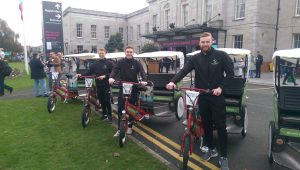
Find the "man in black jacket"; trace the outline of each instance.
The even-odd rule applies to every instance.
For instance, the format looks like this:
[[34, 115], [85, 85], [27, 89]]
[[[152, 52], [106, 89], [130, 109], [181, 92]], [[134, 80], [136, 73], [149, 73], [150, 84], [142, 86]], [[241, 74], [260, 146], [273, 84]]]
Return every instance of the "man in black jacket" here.
[[256, 74], [255, 78], [260, 78], [261, 74], [261, 67], [263, 63], [263, 57], [260, 53], [260, 51], [257, 51], [257, 56], [255, 61], [256, 61], [255, 65], [256, 63]]
[[228, 55], [224, 52], [216, 50], [211, 47], [212, 43], [212, 36], [210, 32], [205, 32], [200, 35], [200, 40], [199, 44], [201, 49], [201, 53], [191, 57], [189, 61], [185, 65], [181, 71], [174, 76], [169, 84], [167, 84], [167, 89], [173, 89], [176, 83], [186, 76], [190, 71], [195, 70], [195, 87], [202, 89], [208, 89], [212, 90], [213, 94], [211, 95], [200, 95], [198, 99], [198, 103], [199, 113], [203, 119], [204, 130], [205, 132], [204, 141], [208, 147], [208, 152], [201, 156], [204, 160], [208, 160], [212, 157], [216, 157], [218, 154], [214, 148], [213, 143], [213, 125], [215, 126], [218, 132], [218, 137], [220, 141], [220, 146], [221, 156], [219, 161], [222, 170], [228, 170], [227, 149], [227, 142], [226, 119], [225, 100], [222, 92], [224, 85], [224, 71], [226, 74], [226, 78], [230, 78], [234, 77], [233, 65], [232, 61]]
[[[125, 58], [118, 61], [115, 66], [111, 74], [110, 75], [109, 83], [112, 84], [115, 82], [115, 79], [118, 74], [120, 74], [120, 81], [133, 82], [138, 82], [138, 75], [139, 73], [142, 79], [142, 84], [145, 85], [147, 84], [146, 79], [146, 75], [142, 65], [139, 61], [134, 59], [133, 57], [134, 51], [133, 47], [129, 46], [128, 45], [125, 49]], [[125, 100], [123, 98], [123, 88], [121, 85], [120, 88], [118, 99], [118, 118], [119, 116], [118, 123], [118, 127], [120, 123], [120, 119], [122, 112], [124, 109]], [[132, 90], [131, 103], [136, 103], [137, 99], [137, 89], [133, 88]], [[133, 119], [130, 115], [129, 120], [129, 122], [127, 132], [127, 134], [132, 134], [132, 129]], [[116, 137], [119, 136], [119, 129], [114, 136]]]
[[[102, 119], [104, 120], [108, 120], [111, 124], [112, 120], [112, 111], [110, 99], [111, 99], [111, 92], [109, 82], [108, 83], [109, 76], [112, 70], [112, 63], [105, 58], [106, 52], [105, 48], [100, 48], [98, 52], [100, 59], [94, 62], [89, 68], [88, 72], [83, 74], [84, 75], [95, 75], [96, 77], [96, 81], [97, 95], [99, 102], [100, 100], [102, 111]], [[77, 76], [81, 76], [79, 73]]]
[[4, 89], [8, 90], [11, 94], [13, 90], [13, 88], [5, 84], [4, 81], [6, 76], [4, 72], [5, 72], [5, 67], [9, 64], [5, 62], [4, 59], [4, 55], [0, 53], [0, 97], [4, 95]]
[[[38, 57], [38, 54], [36, 53], [33, 54], [33, 58], [29, 63], [29, 64], [31, 71], [31, 79], [34, 79], [34, 92], [36, 97], [41, 97], [41, 96], [45, 97], [49, 96], [47, 95], [46, 84], [46, 79], [45, 81], [46, 74], [44, 70], [45, 65], [44, 65]], [[39, 89], [39, 84], [41, 84], [41, 87], [42, 91], [40, 94]]]

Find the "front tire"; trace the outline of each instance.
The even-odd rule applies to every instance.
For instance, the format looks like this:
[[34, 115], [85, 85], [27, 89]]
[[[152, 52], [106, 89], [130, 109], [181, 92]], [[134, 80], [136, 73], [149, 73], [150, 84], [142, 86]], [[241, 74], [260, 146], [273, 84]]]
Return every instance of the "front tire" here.
[[126, 120], [121, 120], [120, 123], [120, 127], [119, 142], [119, 146], [122, 147], [124, 146], [126, 139]]
[[48, 98], [47, 109], [49, 113], [50, 113], [54, 112], [56, 105], [56, 97], [55, 96], [51, 96]]
[[91, 112], [91, 110], [89, 106], [85, 106], [82, 113], [81, 121], [83, 128], [86, 128], [88, 126], [89, 122], [90, 121], [89, 116]]
[[182, 96], [181, 96], [177, 98], [176, 103], [176, 110], [175, 115], [176, 113], [176, 118], [179, 120], [181, 120], [183, 116], [185, 111], [183, 110], [185, 110], [184, 105], [184, 100]]
[[187, 170], [188, 168], [189, 154], [191, 142], [191, 136], [188, 132], [188, 135], [187, 133], [183, 142], [184, 146], [183, 150], [184, 148], [183, 153], [183, 170]]
[[275, 123], [276, 122], [272, 121], [269, 123], [269, 127], [268, 142], [268, 157], [269, 163], [273, 163], [273, 157], [272, 152], [274, 145], [273, 147], [273, 142], [275, 134]]
[[241, 133], [242, 136], [245, 137], [247, 133], [248, 125], [248, 115], [247, 108], [248, 107], [244, 106], [242, 111], [243, 113], [242, 112], [243, 116], [243, 129]]

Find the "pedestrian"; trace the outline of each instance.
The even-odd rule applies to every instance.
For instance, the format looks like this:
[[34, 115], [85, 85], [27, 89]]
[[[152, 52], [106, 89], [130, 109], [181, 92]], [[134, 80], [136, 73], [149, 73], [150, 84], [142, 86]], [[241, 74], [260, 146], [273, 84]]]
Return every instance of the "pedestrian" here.
[[[44, 66], [45, 66], [41, 61], [37, 53], [33, 53], [33, 55], [31, 61], [30, 60], [29, 64], [31, 71], [31, 79], [34, 79], [34, 92], [36, 97], [42, 97], [40, 96], [47, 97], [48, 97], [46, 87], [46, 82], [45, 77], [46, 79], [46, 74], [44, 70]], [[41, 86], [41, 91], [40, 93], [39, 86], [40, 84]]]
[[4, 95], [4, 91], [5, 89], [9, 91], [11, 95], [12, 91], [13, 93], [13, 88], [5, 84], [5, 77], [10, 75], [10, 74], [12, 70], [8, 64], [4, 59], [4, 55], [2, 52], [0, 55], [0, 97]]
[[296, 82], [294, 75], [294, 66], [293, 68], [292, 63], [288, 62], [287, 66], [286, 64], [285, 66], [285, 70], [284, 68], [285, 72], [285, 76], [283, 81], [283, 85], [287, 85], [286, 81], [290, 78], [290, 80], [295, 84], [293, 85], [298, 85]]
[[[137, 60], [135, 60], [133, 56], [134, 52], [134, 48], [128, 45], [125, 49], [125, 58], [118, 61], [113, 69], [112, 73], [110, 75], [109, 83], [112, 84], [114, 83], [118, 73], [120, 77], [120, 81], [130, 82], [134, 82], [138, 83], [138, 75], [140, 75], [142, 79], [142, 84], [145, 85], [147, 84], [146, 79], [146, 74], [141, 63]], [[123, 88], [121, 84], [120, 86], [118, 100], [118, 129], [114, 136], [115, 137], [119, 136], [119, 131], [120, 119], [125, 106], [125, 101], [123, 97]], [[133, 86], [132, 90], [132, 94], [129, 102], [133, 104], [136, 104], [138, 95], [138, 92], [136, 86]], [[129, 116], [128, 128], [127, 129], [127, 134], [132, 134], [133, 117]]]
[[261, 67], [263, 63], [263, 57], [260, 53], [260, 51], [257, 51], [257, 56], [255, 61], [256, 63], [255, 62], [256, 66], [256, 74], [255, 78], [260, 78], [261, 74]]
[[255, 66], [254, 62], [254, 58], [252, 54], [248, 57], [250, 57], [249, 62], [249, 76], [250, 78], [254, 78]]
[[234, 73], [235, 77], [242, 77], [243, 75], [243, 69], [245, 68], [245, 64], [243, 58], [242, 58], [238, 61], [237, 62], [235, 57], [234, 60]]
[[49, 55], [48, 62], [47, 60], [46, 64], [48, 68], [48, 77], [49, 91], [52, 91], [53, 82], [52, 77], [52, 73], [55, 72], [54, 63], [54, 57], [55, 53], [54, 52], [50, 52]]
[[[105, 58], [106, 52], [105, 48], [100, 48], [98, 52], [100, 59], [95, 61], [89, 68], [87, 72], [83, 74], [82, 75], [95, 75], [96, 77], [96, 81], [97, 97], [100, 102], [102, 110], [102, 120], [104, 120], [108, 121], [112, 124], [112, 118], [111, 97], [111, 93], [110, 86], [108, 80], [113, 67], [111, 62]], [[81, 74], [76, 75], [81, 76]]]
[[[224, 84], [225, 82], [225, 78], [230, 78], [234, 77], [233, 63], [230, 57], [226, 53], [222, 51], [216, 50], [212, 47], [212, 36], [210, 32], [205, 32], [200, 34], [200, 40], [199, 44], [202, 52], [191, 57], [180, 72], [175, 75], [167, 85], [167, 89], [172, 89], [177, 86], [175, 84], [185, 77], [187, 74], [193, 70], [195, 70], [195, 87], [202, 89], [208, 89], [212, 90], [213, 94], [211, 95], [200, 95], [198, 99], [198, 104], [199, 114], [201, 115], [204, 128], [204, 142], [208, 147], [208, 151], [201, 156], [203, 159], [208, 161], [210, 158], [218, 156], [218, 152], [214, 149], [213, 140], [213, 126], [217, 129], [220, 148], [221, 156], [219, 160], [219, 163], [221, 167], [221, 170], [229, 170], [227, 155], [227, 139], [226, 122], [225, 99], [222, 93]], [[226, 73], [226, 77], [224, 77], [224, 73]]]

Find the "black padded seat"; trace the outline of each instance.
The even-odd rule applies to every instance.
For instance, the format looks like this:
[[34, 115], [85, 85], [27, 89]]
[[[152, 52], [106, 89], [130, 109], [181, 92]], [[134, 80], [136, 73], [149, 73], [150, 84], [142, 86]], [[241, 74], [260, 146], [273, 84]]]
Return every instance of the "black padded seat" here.
[[173, 96], [174, 94], [174, 92], [166, 89], [166, 83], [167, 85], [170, 81], [175, 75], [176, 74], [162, 73], [150, 73], [148, 76], [148, 80], [153, 82], [154, 86], [153, 92], [154, 96]]
[[241, 106], [241, 101], [243, 96], [244, 88], [246, 80], [245, 78], [239, 77], [236, 77], [227, 79], [223, 80], [225, 81], [223, 89], [223, 94], [225, 97], [225, 105], [228, 106], [237, 106], [237, 107]]

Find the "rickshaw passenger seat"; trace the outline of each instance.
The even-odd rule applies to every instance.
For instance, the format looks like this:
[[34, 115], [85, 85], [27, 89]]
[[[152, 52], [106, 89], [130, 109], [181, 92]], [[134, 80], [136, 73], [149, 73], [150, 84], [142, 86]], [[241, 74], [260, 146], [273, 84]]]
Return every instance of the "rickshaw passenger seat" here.
[[225, 105], [228, 106], [240, 106], [241, 104], [243, 94], [244, 90], [244, 86], [245, 86], [246, 79], [241, 77], [236, 77], [232, 78], [223, 80], [225, 81], [224, 86], [223, 93], [225, 97]]
[[299, 103], [300, 99], [299, 87], [290, 86], [281, 86], [279, 90], [280, 94], [279, 95], [279, 105], [280, 109], [292, 111], [297, 111], [299, 114], [300, 117], [300, 107]]
[[172, 96], [174, 95], [173, 91], [170, 91], [166, 89], [166, 83], [167, 85], [170, 81], [175, 75], [176, 74], [160, 73], [150, 73], [148, 76], [148, 80], [153, 82], [154, 86], [153, 92], [154, 96]]

